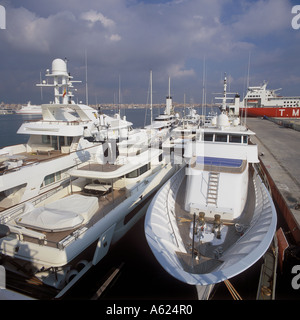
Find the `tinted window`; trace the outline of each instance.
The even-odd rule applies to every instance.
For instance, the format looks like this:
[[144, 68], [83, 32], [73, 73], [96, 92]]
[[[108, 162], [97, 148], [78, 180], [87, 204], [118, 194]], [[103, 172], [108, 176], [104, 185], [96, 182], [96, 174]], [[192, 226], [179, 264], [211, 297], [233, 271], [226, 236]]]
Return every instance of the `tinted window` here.
[[241, 140], [242, 136], [240, 135], [229, 135], [229, 142], [232, 143], [241, 143], [242, 139]]
[[204, 133], [204, 141], [213, 141], [213, 134], [209, 133]]
[[227, 135], [225, 134], [216, 134], [215, 137], [215, 141], [218, 142], [227, 142]]

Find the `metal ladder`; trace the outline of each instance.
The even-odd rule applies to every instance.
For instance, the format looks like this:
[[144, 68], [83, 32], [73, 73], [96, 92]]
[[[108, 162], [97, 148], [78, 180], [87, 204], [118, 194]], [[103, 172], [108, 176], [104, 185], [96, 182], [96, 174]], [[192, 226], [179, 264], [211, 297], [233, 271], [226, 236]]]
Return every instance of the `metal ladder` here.
[[207, 200], [207, 205], [213, 205], [217, 206], [218, 191], [219, 181], [219, 173], [215, 172], [210, 172], [209, 177], [208, 185]]

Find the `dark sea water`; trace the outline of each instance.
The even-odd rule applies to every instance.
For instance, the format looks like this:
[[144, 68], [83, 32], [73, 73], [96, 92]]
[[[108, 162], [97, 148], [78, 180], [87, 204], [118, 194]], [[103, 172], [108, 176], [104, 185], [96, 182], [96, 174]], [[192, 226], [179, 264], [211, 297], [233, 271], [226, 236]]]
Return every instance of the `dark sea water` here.
[[[180, 282], [169, 275], [159, 264], [154, 257], [147, 243], [144, 232], [144, 216], [117, 244], [112, 247], [106, 257], [85, 276], [66, 298], [68, 300], [87, 299], [91, 299], [95, 293], [115, 268], [122, 267], [118, 275], [105, 292], [101, 295], [100, 300], [107, 301], [135, 300], [164, 300], [185, 301], [197, 299], [197, 293], [195, 287]], [[17, 130], [24, 121], [40, 118], [37, 116], [21, 115], [13, 114], [11, 115], [0, 115], [0, 148], [9, 145], [24, 143], [28, 140], [28, 136], [15, 134]], [[230, 281], [244, 300], [255, 300], [260, 271], [263, 260], [261, 258], [256, 264], [238, 276], [230, 280]], [[139, 128], [150, 123], [150, 111], [143, 109], [129, 109], [120, 111], [122, 117], [126, 115], [127, 120], [132, 122], [134, 128]], [[216, 285], [211, 297], [212, 300], [234, 300], [223, 283]], [[295, 299], [293, 290], [288, 290], [287, 293], [276, 295], [281, 299]], [[158, 115], [162, 110], [154, 109], [153, 116]], [[107, 110], [106, 113], [111, 115], [115, 113], [115, 110]], [[183, 112], [183, 109], [179, 109], [178, 112]], [[199, 109], [197, 113], [202, 113]]]

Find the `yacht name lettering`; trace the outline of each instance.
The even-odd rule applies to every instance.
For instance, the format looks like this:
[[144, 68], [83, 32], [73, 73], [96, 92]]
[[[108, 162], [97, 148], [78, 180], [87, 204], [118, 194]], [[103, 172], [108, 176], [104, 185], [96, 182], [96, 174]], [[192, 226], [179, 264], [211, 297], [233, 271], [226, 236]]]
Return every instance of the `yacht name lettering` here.
[[106, 315], [133, 315], [134, 317], [134, 318], [138, 316], [141, 308], [139, 307], [129, 307], [123, 306], [125, 307], [119, 306], [118, 306], [115, 304], [113, 304], [113, 307], [107, 307]]
[[[298, 117], [299, 115], [299, 108], [298, 110], [294, 109], [292, 111], [292, 117]], [[280, 117], [282, 117], [286, 114], [283, 114], [288, 110], [286, 109], [278, 109], [278, 110], [280, 113]]]
[[293, 116], [298, 117], [299, 115], [299, 109], [297, 110], [293, 110], [293, 112], [292, 116], [295, 117]]
[[300, 29], [300, 5], [296, 5], [292, 7], [292, 14], [296, 14], [292, 19], [291, 24], [293, 29], [296, 30]]

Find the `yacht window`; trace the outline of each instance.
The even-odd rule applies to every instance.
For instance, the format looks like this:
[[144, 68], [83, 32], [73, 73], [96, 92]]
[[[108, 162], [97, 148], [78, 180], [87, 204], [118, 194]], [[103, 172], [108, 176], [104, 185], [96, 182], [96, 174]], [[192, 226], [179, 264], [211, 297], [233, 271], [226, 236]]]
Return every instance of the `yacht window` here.
[[9, 196], [12, 198], [12, 195], [17, 195], [20, 190], [25, 187], [26, 187], [27, 183], [23, 184], [22, 184], [18, 186], [5, 190], [1, 192], [0, 193], [0, 201], [4, 200], [5, 199]]
[[218, 142], [227, 142], [227, 134], [216, 134], [215, 137], [215, 141]]
[[59, 139], [59, 149], [60, 147], [65, 145], [65, 137], [63, 136], [59, 136], [58, 141]]
[[135, 170], [131, 172], [126, 175], [126, 178], [134, 178], [138, 177], [138, 169]]
[[248, 137], [249, 136], [245, 135], [243, 137], [243, 143], [246, 144], [248, 143]]
[[42, 143], [45, 144], [50, 144], [50, 136], [49, 135], [45, 136], [43, 134], [42, 139]]
[[126, 178], [135, 178], [141, 175], [150, 169], [150, 163], [147, 163], [147, 164], [131, 172], [126, 175]]
[[41, 187], [43, 187], [55, 182], [60, 181], [62, 179], [66, 178], [66, 172], [69, 170], [67, 169], [65, 170], [59, 171], [55, 173], [48, 175], [44, 178], [43, 183], [42, 182]]
[[57, 181], [61, 180], [61, 172], [60, 171], [56, 173], [55, 174], [55, 181]]
[[242, 141], [242, 136], [240, 135], [229, 135], [229, 142], [232, 143], [241, 143]]
[[211, 133], [204, 133], [204, 141], [213, 141], [213, 134]]
[[150, 163], [147, 163], [147, 164], [141, 167], [140, 170], [139, 175], [141, 175], [148, 171], [150, 168]]
[[73, 138], [71, 137], [67, 137], [67, 145], [70, 146], [71, 146]]
[[54, 182], [55, 182], [55, 174], [49, 174], [51, 175], [47, 175], [44, 179], [44, 186], [46, 186]]
[[52, 136], [52, 147], [56, 150], [58, 150], [58, 137], [56, 136]]

